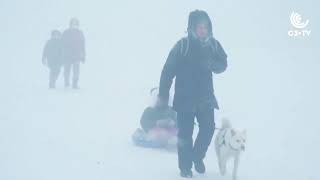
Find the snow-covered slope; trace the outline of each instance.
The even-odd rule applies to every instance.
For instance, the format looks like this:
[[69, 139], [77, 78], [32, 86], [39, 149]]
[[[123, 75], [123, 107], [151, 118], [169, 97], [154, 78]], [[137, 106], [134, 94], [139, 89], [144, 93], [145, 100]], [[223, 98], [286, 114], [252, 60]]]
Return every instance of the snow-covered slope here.
[[[248, 142], [240, 163], [239, 179], [248, 180], [319, 180], [320, 176], [317, 171], [318, 167], [320, 147], [320, 116], [318, 110], [320, 99], [319, 71], [320, 67], [319, 21], [315, 21], [319, 16], [311, 4], [317, 1], [304, 1], [303, 5], [297, 1], [271, 1], [260, 3], [245, 1], [235, 3], [202, 1], [198, 3], [181, 1], [164, 1], [153, 3], [146, 1], [125, 2], [73, 1], [60, 1], [1, 1], [0, 11], [2, 27], [1, 46], [0, 137], [0, 180], [20, 180], [113, 179], [148, 180], [179, 179], [176, 154], [163, 151], [135, 147], [131, 141], [131, 134], [139, 125], [139, 118], [148, 101], [149, 89], [158, 84], [161, 69], [169, 50], [178, 39], [183, 36], [189, 11], [198, 8], [207, 10], [214, 22], [216, 36], [221, 41], [229, 56], [229, 66], [226, 72], [214, 77], [215, 91], [222, 110], [216, 112], [216, 124], [220, 127], [220, 119], [225, 116], [229, 117], [235, 128], [247, 129]], [[82, 66], [80, 85], [80, 90], [64, 90], [61, 76], [56, 90], [47, 90], [47, 69], [40, 64], [41, 51], [51, 29], [56, 28], [62, 30], [67, 27], [69, 19], [74, 16], [79, 17], [81, 25], [87, 39], [87, 63]], [[289, 25], [289, 15], [294, 8], [299, 9], [310, 18], [311, 27], [314, 35], [305, 39], [292, 39], [287, 36]], [[208, 173], [204, 176], [195, 175], [195, 179], [231, 179], [230, 172], [225, 178], [219, 175], [213, 146], [211, 146], [206, 159]]]

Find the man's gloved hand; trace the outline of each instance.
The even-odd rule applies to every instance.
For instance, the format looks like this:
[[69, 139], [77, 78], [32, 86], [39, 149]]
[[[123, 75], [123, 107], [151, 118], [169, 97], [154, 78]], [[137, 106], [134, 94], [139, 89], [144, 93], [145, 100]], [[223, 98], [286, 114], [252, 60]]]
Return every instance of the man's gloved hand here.
[[84, 64], [86, 59], [86, 57], [85, 53], [81, 53], [80, 58], [81, 63]]
[[163, 109], [169, 108], [168, 107], [168, 98], [165, 98], [158, 95], [156, 105], [156, 107]]
[[85, 57], [81, 58], [82, 65], [83, 64], [85, 63]]
[[45, 66], [47, 66], [47, 63], [45, 58], [42, 59], [42, 64]]

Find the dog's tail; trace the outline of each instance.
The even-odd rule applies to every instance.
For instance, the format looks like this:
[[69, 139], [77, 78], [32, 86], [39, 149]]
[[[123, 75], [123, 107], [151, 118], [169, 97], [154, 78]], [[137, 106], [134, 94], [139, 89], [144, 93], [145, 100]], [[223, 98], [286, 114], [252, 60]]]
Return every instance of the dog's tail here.
[[223, 119], [222, 117], [222, 129], [229, 128], [231, 127], [231, 124], [228, 118], [224, 117]]

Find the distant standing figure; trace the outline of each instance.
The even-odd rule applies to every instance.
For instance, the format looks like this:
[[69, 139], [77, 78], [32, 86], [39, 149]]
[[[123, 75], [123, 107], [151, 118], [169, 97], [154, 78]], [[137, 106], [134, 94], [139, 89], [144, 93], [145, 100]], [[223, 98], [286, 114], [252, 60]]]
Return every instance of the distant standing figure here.
[[80, 71], [80, 62], [84, 63], [86, 54], [85, 51], [85, 39], [83, 33], [79, 28], [79, 20], [75, 18], [73, 18], [70, 22], [70, 27], [66, 30], [64, 32], [62, 36], [63, 48], [64, 70], [64, 74], [65, 86], [67, 89], [70, 85], [70, 73], [72, 68], [73, 73], [72, 84], [72, 88], [77, 89], [79, 88], [78, 84]]
[[42, 59], [42, 63], [45, 65], [47, 65], [50, 71], [49, 74], [49, 87], [50, 89], [54, 89], [55, 87], [56, 81], [60, 73], [60, 69], [62, 65], [62, 57], [61, 38], [61, 32], [60, 32], [57, 30], [53, 30], [51, 33], [51, 39], [48, 40], [45, 45], [43, 52]]

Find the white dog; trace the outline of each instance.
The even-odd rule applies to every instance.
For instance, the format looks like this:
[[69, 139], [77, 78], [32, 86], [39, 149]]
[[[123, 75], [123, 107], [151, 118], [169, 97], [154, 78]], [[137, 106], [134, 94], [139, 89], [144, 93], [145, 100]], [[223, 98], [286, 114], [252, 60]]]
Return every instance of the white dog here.
[[245, 150], [246, 135], [246, 131], [245, 130], [241, 132], [237, 131], [232, 128], [230, 123], [227, 119], [223, 119], [222, 122], [222, 127], [218, 133], [215, 139], [215, 147], [219, 165], [221, 175], [225, 175], [226, 173], [226, 166], [227, 162], [230, 158], [234, 159], [233, 180], [237, 180], [237, 171], [239, 163], [240, 153]]

